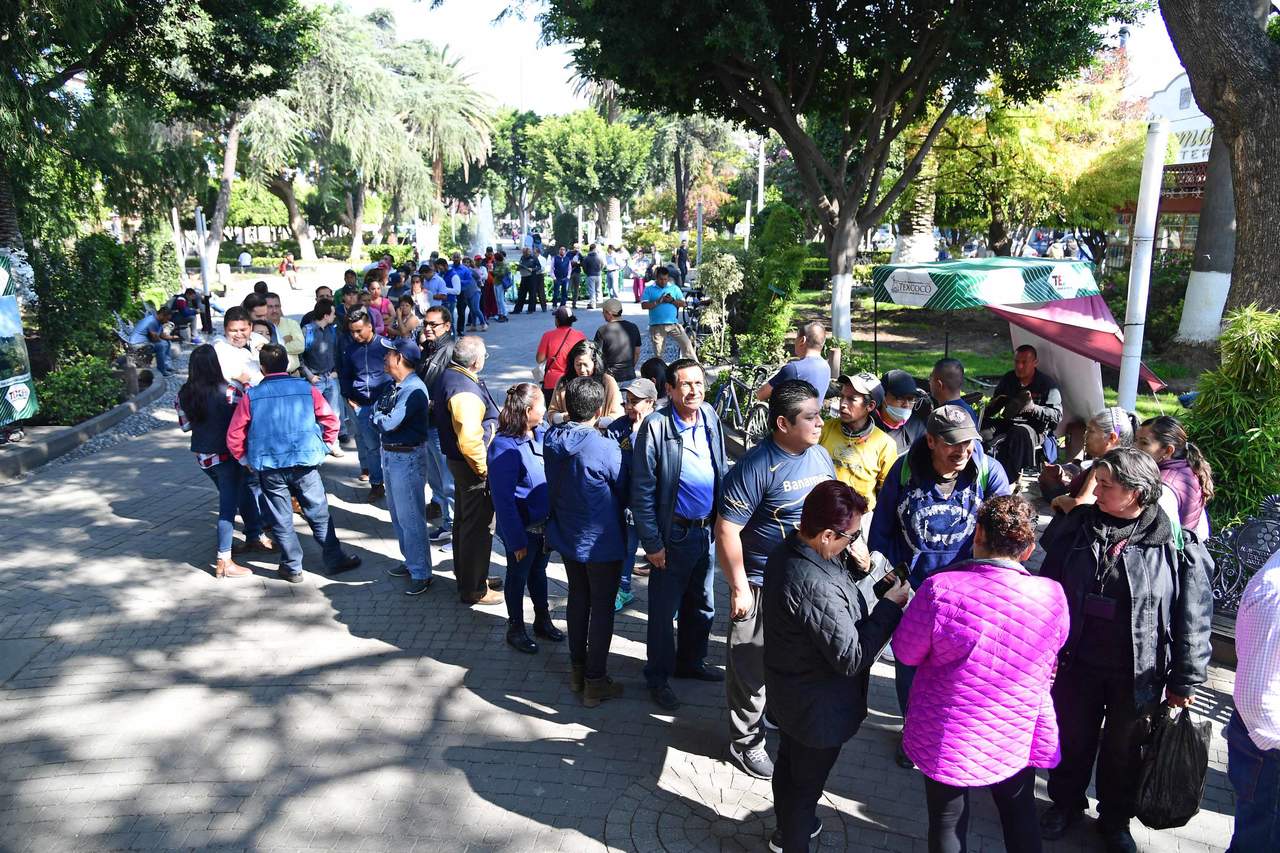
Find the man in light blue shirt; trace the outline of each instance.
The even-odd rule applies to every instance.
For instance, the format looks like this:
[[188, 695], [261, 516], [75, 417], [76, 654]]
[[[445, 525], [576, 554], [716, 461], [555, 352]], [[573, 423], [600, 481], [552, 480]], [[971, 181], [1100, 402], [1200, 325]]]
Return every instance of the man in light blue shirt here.
[[149, 314], [136, 323], [129, 339], [129, 346], [140, 348], [150, 345], [155, 353], [157, 371], [166, 376], [173, 374], [173, 369], [169, 366], [170, 352], [170, 342], [179, 339], [177, 335], [164, 332], [164, 324], [168, 323], [171, 315], [168, 307], [161, 307], [153, 314]]
[[696, 354], [692, 344], [678, 321], [678, 309], [685, 306], [683, 291], [669, 279], [669, 273], [666, 267], [660, 266], [655, 269], [655, 280], [643, 291], [641, 307], [649, 311], [649, 334], [655, 356], [662, 358], [666, 339], [669, 335], [678, 344], [681, 358], [696, 359]]

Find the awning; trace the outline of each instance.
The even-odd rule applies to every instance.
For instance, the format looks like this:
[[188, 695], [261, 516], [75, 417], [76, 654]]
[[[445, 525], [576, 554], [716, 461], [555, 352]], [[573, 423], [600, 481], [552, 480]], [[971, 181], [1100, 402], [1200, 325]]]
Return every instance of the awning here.
[[1082, 261], [1027, 258], [993, 257], [918, 264], [889, 264], [875, 266], [872, 274], [875, 299], [880, 302], [942, 310], [973, 308], [995, 305], [1041, 303], [1100, 294], [1090, 265]]

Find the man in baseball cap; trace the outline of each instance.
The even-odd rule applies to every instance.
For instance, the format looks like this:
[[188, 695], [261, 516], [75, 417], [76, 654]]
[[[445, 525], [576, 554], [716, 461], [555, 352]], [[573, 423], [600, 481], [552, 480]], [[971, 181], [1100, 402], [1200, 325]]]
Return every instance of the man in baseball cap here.
[[905, 455], [913, 443], [925, 435], [926, 415], [916, 410], [917, 403], [926, 395], [910, 374], [903, 370], [894, 369], [884, 373], [880, 380], [880, 401], [873, 415], [878, 427], [893, 439], [899, 456]]
[[634, 379], [642, 345], [640, 331], [634, 323], [623, 319], [623, 305], [617, 298], [609, 298], [602, 303], [602, 315], [605, 322], [596, 332], [594, 340], [601, 350], [606, 372], [621, 384]]
[[428, 391], [415, 370], [422, 357], [418, 344], [407, 338], [383, 339], [379, 340], [385, 351], [384, 364], [386, 372], [395, 382], [377, 401], [372, 421], [380, 436], [380, 450], [387, 505], [404, 561], [402, 565], [388, 571], [394, 576], [409, 578], [408, 595], [422, 595], [432, 584], [432, 571], [426, 517], [425, 491], [427, 478]]
[[[637, 431], [646, 418], [655, 410], [658, 395], [656, 387], [652, 381], [646, 378], [636, 378], [622, 384], [624, 417], [616, 418], [605, 428], [605, 434], [618, 441], [622, 454], [622, 463], [629, 476], [632, 469], [632, 455]], [[626, 549], [622, 563], [622, 572], [619, 590], [615, 598], [615, 612], [620, 611], [635, 599], [631, 590], [633, 569], [639, 540], [633, 521], [628, 521], [626, 529]]]
[[[912, 588], [918, 588], [928, 575], [948, 565], [970, 558], [977, 511], [983, 500], [1012, 492], [1001, 466], [985, 455], [974, 455], [975, 442], [980, 436], [967, 410], [957, 405], [942, 405], [928, 417], [925, 439], [917, 442], [894, 464], [885, 482], [872, 518], [868, 547], [881, 553], [891, 566], [907, 565]], [[895, 666], [899, 706], [905, 715], [914, 668], [897, 662]], [[913, 765], [899, 744], [896, 762], [906, 769]]]
[[[851, 375], [839, 375], [838, 380], [840, 390], [838, 418], [825, 420], [819, 443], [831, 457], [839, 480], [847, 484], [866, 499], [870, 510], [874, 508], [877, 495], [898, 455], [893, 439], [877, 427], [872, 417], [882, 398], [881, 382], [867, 371]], [[870, 512], [863, 517], [869, 522]]]

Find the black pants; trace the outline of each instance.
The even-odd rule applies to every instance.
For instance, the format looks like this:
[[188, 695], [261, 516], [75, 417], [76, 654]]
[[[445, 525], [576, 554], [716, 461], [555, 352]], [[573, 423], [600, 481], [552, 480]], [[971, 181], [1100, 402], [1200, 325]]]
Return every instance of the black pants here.
[[1140, 710], [1135, 706], [1133, 676], [1126, 671], [1102, 669], [1075, 662], [1058, 673], [1052, 692], [1059, 727], [1062, 758], [1058, 766], [1048, 772], [1048, 795], [1055, 805], [1072, 812], [1086, 809], [1088, 805], [1086, 791], [1097, 759], [1096, 790], [1100, 822], [1108, 829], [1125, 828], [1135, 811], [1135, 795], [1141, 762], [1140, 747], [1150, 732], [1149, 708]]
[[1033, 468], [1036, 463], [1035, 451], [1043, 441], [1043, 436], [1028, 424], [1001, 419], [993, 422], [994, 436], [990, 444], [991, 454], [1003, 467], [1010, 482], [1014, 484], [1024, 468]]
[[527, 302], [528, 306], [528, 313], [533, 313], [535, 304], [541, 304], [542, 310], [546, 310], [546, 297], [543, 275], [521, 277], [514, 309], [514, 313], [520, 313]]
[[453, 568], [460, 597], [463, 602], [471, 603], [487, 594], [487, 581], [492, 543], [491, 525], [494, 512], [489, 493], [469, 464], [450, 459], [446, 462], [454, 480], [455, 494], [453, 541]]
[[822, 794], [825, 783], [841, 751], [841, 746], [818, 748], [807, 746], [780, 730], [780, 742], [772, 780], [775, 814], [782, 837], [784, 853], [807, 853], [816, 820], [816, 805]]
[[585, 667], [584, 676], [590, 680], [607, 676], [607, 660], [612, 638], [614, 619], [614, 604], [621, 577], [622, 562], [584, 563], [564, 560], [568, 578], [567, 635], [571, 663]]
[[[1005, 849], [1009, 853], [1039, 853], [1042, 848], [1038, 819], [1035, 806], [1035, 773], [1033, 768], [1027, 767], [1005, 780], [985, 787], [991, 794], [1001, 819]], [[928, 853], [964, 853], [967, 849], [966, 838], [970, 812], [969, 801], [970, 791], [981, 788], [955, 787], [926, 777], [924, 779], [929, 822], [928, 839]]]

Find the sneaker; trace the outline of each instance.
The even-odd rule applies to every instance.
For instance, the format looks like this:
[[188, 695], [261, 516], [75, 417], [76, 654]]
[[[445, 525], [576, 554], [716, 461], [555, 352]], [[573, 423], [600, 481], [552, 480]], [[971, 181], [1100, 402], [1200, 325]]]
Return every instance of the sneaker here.
[[471, 597], [464, 600], [465, 604], [473, 606], [490, 606], [505, 603], [505, 598], [502, 593], [492, 590], [488, 590], [483, 596], [477, 597]]
[[277, 574], [279, 579], [295, 584], [302, 583], [304, 579], [302, 572], [293, 572], [282, 569], [278, 569]]
[[774, 771], [774, 765], [762, 743], [751, 749], [747, 750], [741, 750], [732, 743], [729, 748], [729, 754], [730, 762], [738, 766], [742, 771], [755, 778], [765, 780], [771, 779]]
[[429, 533], [428, 539], [431, 543], [435, 544], [447, 542], [451, 539], [452, 533], [449, 528], [441, 527]]
[[340, 446], [339, 442], [335, 442], [329, 445], [328, 454], [329, 455], [335, 458], [341, 458], [345, 457], [346, 453]]
[[761, 724], [764, 729], [772, 731], [778, 731], [778, 726], [766, 710], [761, 719]]
[[617, 593], [615, 599], [615, 612], [620, 612], [625, 607], [634, 601], [635, 597], [633, 593], [626, 591], [620, 589]]
[[433, 578], [429, 577], [424, 579], [417, 579], [411, 580], [408, 588], [406, 589], [405, 594], [411, 596], [417, 596], [426, 592], [432, 586]]
[[668, 684], [664, 684], [658, 687], [650, 687], [649, 692], [652, 699], [659, 707], [667, 711], [674, 711], [679, 709], [681, 705], [680, 701], [675, 693]]
[[386, 573], [390, 576], [395, 577], [410, 577], [410, 573], [406, 565], [402, 563], [393, 568], [386, 569]]
[[331, 576], [337, 575], [357, 568], [363, 563], [359, 556], [348, 554], [335, 566], [326, 571], [326, 575]]
[[[769, 839], [768, 846], [771, 853], [784, 853], [783, 839], [782, 834], [780, 829], [776, 829]], [[815, 818], [815, 826], [809, 837], [814, 840], [821, 832], [823, 827], [821, 819]]]
[[357, 478], [359, 482], [369, 482], [369, 473], [367, 469], [362, 469], [360, 473]]

